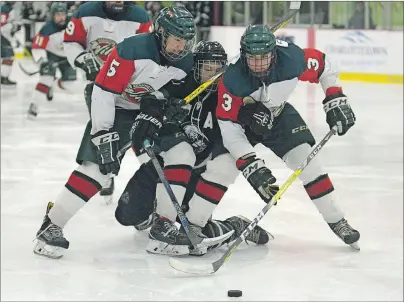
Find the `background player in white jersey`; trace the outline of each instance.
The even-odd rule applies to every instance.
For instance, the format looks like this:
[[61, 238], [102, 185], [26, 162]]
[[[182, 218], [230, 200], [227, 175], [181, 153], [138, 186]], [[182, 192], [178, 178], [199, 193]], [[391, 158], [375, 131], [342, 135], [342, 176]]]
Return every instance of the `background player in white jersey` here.
[[[356, 118], [338, 82], [338, 73], [330, 68], [329, 61], [325, 59], [325, 54], [309, 48], [304, 51], [294, 44], [276, 40], [269, 28], [264, 25], [248, 26], [241, 39], [241, 58], [227, 69], [219, 84], [217, 115], [225, 146], [237, 160], [237, 166], [264, 201], [268, 203], [279, 190], [275, 178], [262, 160], [256, 157], [253, 146], [260, 143], [270, 149], [293, 170], [297, 169], [310, 153], [315, 140], [308, 127], [297, 111], [287, 101], [299, 80], [321, 83], [326, 96], [323, 102], [327, 122], [331, 128], [337, 127], [339, 135], [344, 135], [355, 123]], [[321, 164], [318, 155], [299, 176], [307, 193], [333, 232], [347, 244], [352, 245], [359, 240], [360, 234], [350, 226], [337, 206], [333, 184]]]
[[[63, 251], [69, 247], [69, 243], [64, 237], [62, 230], [66, 224], [101, 188], [102, 184], [107, 182], [109, 173], [119, 174], [121, 158], [118, 151], [130, 141], [129, 132], [139, 113], [140, 106], [148, 106], [144, 101], [139, 105], [138, 101], [140, 96], [155, 91], [156, 97], [161, 94], [157, 91], [172, 80], [181, 80], [192, 69], [193, 61], [191, 51], [194, 43], [195, 31], [195, 25], [192, 15], [182, 7], [163, 9], [155, 22], [155, 32], [147, 34], [139, 34], [126, 39], [113, 49], [96, 78], [92, 95], [91, 118], [85, 130], [76, 160], [79, 165], [72, 173], [57, 199], [54, 206], [50, 202], [42, 225], [37, 233], [37, 242], [34, 249], [34, 253], [53, 258], [59, 258], [63, 255]], [[145, 123], [147, 130], [153, 127]], [[139, 94], [139, 88], [144, 92]]]
[[0, 44], [1, 66], [0, 70], [1, 74], [1, 85], [4, 87], [16, 87], [16, 82], [10, 80], [9, 78], [14, 60], [14, 56], [13, 45], [17, 46], [14, 38], [15, 33], [21, 29], [21, 25], [16, 22], [19, 18], [18, 17], [19, 12], [14, 8], [15, 4], [15, 1], [6, 1], [5, 3], [0, 5], [0, 24], [1, 42]]
[[[93, 82], [101, 67], [112, 50], [117, 44], [126, 38], [137, 34], [150, 32], [152, 28], [152, 24], [146, 10], [130, 2], [118, 1], [97, 1], [83, 4], [70, 20], [65, 31], [64, 42], [64, 47], [69, 61], [72, 66], [79, 68], [85, 72], [88, 83], [85, 89], [85, 99], [90, 114], [91, 111], [91, 97], [93, 86]], [[114, 188], [113, 178], [110, 178], [99, 194], [106, 196], [107, 203], [111, 201]]]
[[28, 112], [29, 116], [36, 117], [39, 111], [39, 103], [46, 101], [51, 101], [53, 98], [53, 86], [55, 81], [56, 69], [58, 68], [61, 73], [61, 78], [57, 80], [57, 84], [60, 89], [66, 90], [66, 92], [73, 91], [73, 84], [76, 79], [76, 71], [71, 67], [67, 61], [65, 52], [63, 48], [63, 37], [66, 26], [67, 8], [66, 4], [61, 2], [53, 2], [50, 8], [50, 20], [44, 24], [38, 34], [34, 36], [32, 47], [32, 55], [34, 60], [40, 67], [40, 76], [33, 95], [33, 99], [29, 106]]

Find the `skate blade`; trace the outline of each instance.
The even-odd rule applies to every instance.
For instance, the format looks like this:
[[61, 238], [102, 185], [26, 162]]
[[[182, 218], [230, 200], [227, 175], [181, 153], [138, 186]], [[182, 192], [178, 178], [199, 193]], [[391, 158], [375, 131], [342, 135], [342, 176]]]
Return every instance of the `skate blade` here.
[[350, 247], [357, 251], [360, 251], [360, 247], [357, 242], [354, 243], [349, 245]]
[[148, 245], [146, 249], [147, 252], [155, 254], [160, 254], [173, 256], [180, 255], [188, 255], [189, 253], [189, 247], [186, 245], [172, 245], [161, 241], [153, 240], [155, 239], [150, 239]]
[[65, 249], [60, 247], [48, 245], [44, 242], [40, 240], [38, 240], [38, 241], [34, 248], [33, 252], [38, 255], [53, 259], [58, 259], [62, 258], [64, 253]]
[[113, 195], [100, 195], [104, 197], [104, 201], [106, 204], [107, 205], [111, 205], [113, 202]]

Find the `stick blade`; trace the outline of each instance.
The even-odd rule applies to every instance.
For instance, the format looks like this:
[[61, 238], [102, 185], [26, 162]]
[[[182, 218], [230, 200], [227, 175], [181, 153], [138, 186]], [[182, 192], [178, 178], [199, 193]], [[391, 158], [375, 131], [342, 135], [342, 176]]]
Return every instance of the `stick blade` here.
[[199, 275], [210, 275], [216, 272], [215, 268], [214, 268], [213, 264], [202, 264], [192, 263], [192, 261], [187, 261], [183, 258], [177, 257], [170, 257], [169, 262], [170, 266], [176, 270], [179, 271], [190, 274]]

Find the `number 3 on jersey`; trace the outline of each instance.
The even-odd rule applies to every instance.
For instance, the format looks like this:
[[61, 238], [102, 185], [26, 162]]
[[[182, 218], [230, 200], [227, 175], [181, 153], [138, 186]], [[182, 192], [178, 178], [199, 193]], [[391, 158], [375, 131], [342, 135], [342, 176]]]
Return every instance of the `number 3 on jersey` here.
[[113, 77], [116, 73], [116, 67], [119, 67], [120, 65], [120, 63], [114, 59], [113, 59], [108, 70], [107, 75], [109, 77]]
[[226, 93], [224, 94], [223, 95], [223, 100], [224, 102], [222, 104], [222, 108], [227, 112], [231, 110], [232, 108], [232, 101], [233, 101], [231, 96]]

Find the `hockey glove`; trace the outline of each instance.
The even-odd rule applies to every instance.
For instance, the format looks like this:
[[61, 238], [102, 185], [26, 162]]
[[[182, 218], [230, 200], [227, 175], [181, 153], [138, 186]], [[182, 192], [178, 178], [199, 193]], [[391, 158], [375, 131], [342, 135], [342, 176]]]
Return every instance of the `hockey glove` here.
[[79, 68], [83, 70], [86, 74], [86, 79], [90, 81], [94, 81], [100, 69], [100, 64], [92, 53], [84, 52], [80, 53], [74, 61], [74, 65]]
[[251, 185], [254, 189], [266, 203], [269, 203], [271, 200], [279, 190], [279, 186], [275, 184], [276, 180], [272, 173], [265, 165], [264, 161], [256, 157], [254, 153], [250, 153], [238, 159], [236, 163], [238, 169], [242, 171], [243, 175]]
[[165, 116], [168, 122], [180, 123], [186, 119], [190, 111], [191, 107], [191, 105], [186, 103], [183, 99], [175, 98], [170, 98], [165, 102], [164, 107]]
[[356, 118], [347, 100], [347, 96], [340, 92], [336, 93], [337, 94], [327, 96], [323, 102], [323, 107], [326, 114], [326, 121], [331, 129], [332, 127], [337, 126], [337, 131], [339, 136], [343, 135], [355, 124]]
[[103, 175], [107, 175], [108, 173], [112, 173], [118, 175], [120, 168], [120, 164], [121, 158], [118, 158], [119, 144], [119, 134], [114, 131], [101, 130], [94, 134], [91, 139], [96, 148], [97, 156], [98, 163], [100, 171]]
[[263, 103], [254, 101], [251, 97], [253, 101], [245, 104], [240, 108], [238, 115], [238, 120], [243, 126], [248, 127], [252, 130], [255, 134], [263, 136], [267, 136], [269, 131], [272, 127], [274, 118], [272, 113]]
[[54, 76], [56, 72], [56, 68], [54, 67], [52, 62], [50, 61], [41, 61], [40, 66], [39, 72], [42, 77], [42, 75], [47, 76]]
[[146, 139], [148, 139], [152, 145], [153, 141], [153, 138], [158, 132], [162, 127], [163, 117], [163, 108], [164, 100], [159, 100], [152, 96], [141, 98], [140, 103], [140, 112], [138, 116], [137, 116], [130, 132], [131, 137], [132, 141], [132, 148], [137, 152], [142, 152], [143, 148], [143, 144]]

